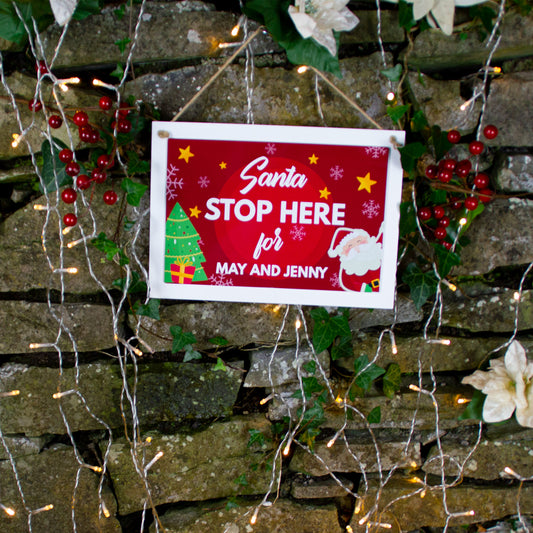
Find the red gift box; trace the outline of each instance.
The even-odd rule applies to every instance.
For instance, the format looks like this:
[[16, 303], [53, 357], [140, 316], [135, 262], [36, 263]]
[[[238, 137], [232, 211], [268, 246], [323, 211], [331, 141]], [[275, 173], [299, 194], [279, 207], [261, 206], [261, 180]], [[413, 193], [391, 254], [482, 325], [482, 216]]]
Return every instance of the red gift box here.
[[185, 284], [191, 284], [194, 276], [195, 268], [192, 264], [185, 262], [177, 262], [171, 265], [171, 278], [174, 283]]

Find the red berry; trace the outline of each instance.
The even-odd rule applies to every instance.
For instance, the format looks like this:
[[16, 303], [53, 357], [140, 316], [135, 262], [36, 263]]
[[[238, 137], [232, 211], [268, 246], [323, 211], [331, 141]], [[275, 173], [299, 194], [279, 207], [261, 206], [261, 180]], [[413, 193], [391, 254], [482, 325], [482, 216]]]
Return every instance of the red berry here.
[[433, 209], [433, 215], [435, 219], [440, 219], [445, 215], [445, 211], [443, 207], [441, 206], [435, 206]]
[[89, 141], [92, 145], [93, 144], [97, 143], [100, 139], [100, 135], [98, 131], [98, 130], [91, 128]]
[[65, 173], [68, 175], [73, 177], [78, 175], [80, 171], [80, 167], [78, 163], [73, 161], [70, 161], [65, 167]]
[[60, 151], [58, 156], [60, 161], [66, 164], [72, 161], [73, 159], [73, 152], [69, 149], [65, 148]]
[[461, 208], [463, 204], [461, 200], [458, 198], [455, 197], [451, 199], [451, 205], [450, 203], [451, 208], [457, 210]]
[[450, 222], [450, 218], [447, 216], [443, 216], [443, 217], [439, 219], [438, 224], [440, 226], [445, 227], [445, 228], [449, 226]]
[[81, 190], [85, 190], [89, 188], [91, 183], [90, 179], [87, 175], [83, 174], [82, 174], [77, 177], [76, 182], [76, 186]]
[[467, 210], [471, 211], [475, 210], [478, 206], [479, 202], [478, 198], [473, 196], [469, 196], [471, 197], [466, 198], [464, 203], [465, 207]]
[[115, 117], [117, 114], [119, 118], [124, 118], [128, 116], [130, 110], [128, 109], [129, 107], [128, 103], [124, 102], [121, 102], [119, 108], [120, 106], [120, 108], [116, 114], [115, 113]]
[[496, 126], [492, 125], [488, 125], [484, 128], [483, 133], [486, 138], [490, 140], [495, 138], [498, 134], [498, 129]]
[[91, 138], [92, 128], [89, 126], [83, 126], [79, 128], [78, 132], [80, 140], [84, 142], [90, 142]]
[[102, 96], [99, 101], [99, 107], [103, 110], [105, 111], [110, 110], [113, 104], [112, 99], [108, 96]]
[[455, 173], [460, 177], [464, 177], [468, 176], [469, 172], [470, 172], [472, 167], [472, 163], [468, 160], [467, 159], [459, 161], [455, 168]]
[[40, 101], [33, 98], [28, 102], [28, 106], [30, 110], [31, 111], [39, 112], [42, 108], [42, 104]]
[[117, 131], [121, 133], [128, 133], [132, 130], [131, 129], [132, 126], [130, 121], [124, 118], [120, 118], [117, 122]]
[[83, 111], [77, 111], [73, 117], [73, 123], [79, 127], [87, 125], [89, 120], [87, 113]]
[[62, 119], [60, 116], [56, 115], [51, 115], [48, 120], [48, 122], [51, 128], [56, 129], [60, 128], [62, 124]]
[[441, 243], [448, 251], [451, 250], [453, 244], [447, 241], [442, 241]]
[[425, 174], [428, 178], [433, 179], [437, 177], [438, 171], [438, 167], [435, 165], [430, 165], [426, 168], [425, 173]]
[[42, 75], [44, 75], [48, 73], [48, 69], [44, 60], [39, 60], [36, 64], [36, 71], [40, 73]]
[[454, 170], [457, 164], [457, 161], [453, 159], [445, 159], [443, 163], [443, 165], [444, 169], [452, 171]]
[[461, 138], [461, 137], [460, 133], [456, 130], [450, 130], [447, 135], [447, 138], [450, 143], [455, 144], [459, 142]]
[[75, 202], [77, 198], [77, 194], [75, 190], [71, 188], [67, 188], [62, 191], [61, 196], [62, 200], [67, 204], [71, 204]]
[[492, 201], [493, 190], [486, 188], [484, 188], [479, 191], [479, 200], [483, 203], [487, 203], [491, 201]]
[[443, 183], [449, 183], [453, 177], [453, 172], [450, 170], [445, 169], [440, 171], [438, 175], [438, 179]]
[[106, 172], [98, 168], [96, 168], [92, 170], [91, 175], [92, 180], [93, 180], [97, 183], [102, 183], [106, 181], [107, 176]]
[[484, 144], [480, 141], [472, 141], [469, 145], [469, 149], [470, 153], [474, 155], [478, 155], [482, 153], [484, 149]]
[[111, 168], [114, 166], [114, 159], [112, 159], [110, 155], [106, 154], [102, 154], [104, 155], [99, 156], [97, 160], [97, 166], [102, 169], [106, 169]]
[[66, 226], [75, 226], [77, 222], [77, 218], [75, 214], [71, 213], [64, 214], [63, 221]]
[[439, 226], [435, 229], [434, 233], [435, 237], [440, 240], [441, 240], [445, 239], [447, 235], [447, 231], [445, 227]]
[[108, 204], [106, 205], [111, 205], [115, 204], [118, 198], [116, 193], [111, 190], [109, 190], [104, 193], [103, 198], [104, 203]]
[[431, 208], [427, 207], [423, 207], [418, 210], [418, 217], [421, 219], [419, 220], [426, 221], [432, 218], [432, 212]]
[[483, 173], [480, 173], [475, 176], [474, 180], [474, 184], [478, 189], [482, 189], [486, 188], [489, 184], [489, 178], [487, 174]]

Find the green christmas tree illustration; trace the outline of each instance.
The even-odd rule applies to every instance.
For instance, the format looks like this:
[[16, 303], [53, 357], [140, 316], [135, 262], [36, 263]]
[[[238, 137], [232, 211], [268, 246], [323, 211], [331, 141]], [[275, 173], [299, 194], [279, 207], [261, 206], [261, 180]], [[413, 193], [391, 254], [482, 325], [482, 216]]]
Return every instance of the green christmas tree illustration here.
[[170, 283], [174, 282], [171, 275], [171, 264], [180, 264], [189, 265], [195, 267], [194, 274], [192, 281], [203, 281], [208, 279], [201, 264], [206, 260], [198, 244], [200, 237], [193, 225], [180, 205], [177, 202], [166, 222], [165, 263], [165, 274], [164, 278], [165, 282]]

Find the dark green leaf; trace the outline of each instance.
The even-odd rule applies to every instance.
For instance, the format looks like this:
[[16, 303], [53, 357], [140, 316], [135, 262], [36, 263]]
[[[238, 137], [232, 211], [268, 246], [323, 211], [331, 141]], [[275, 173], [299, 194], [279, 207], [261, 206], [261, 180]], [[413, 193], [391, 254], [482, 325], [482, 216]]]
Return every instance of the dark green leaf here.
[[122, 55], [125, 51], [127, 46], [131, 41], [131, 39], [127, 37], [122, 39], [121, 39], [114, 42], [115, 45], [118, 46], [119, 49]]
[[130, 221], [126, 216], [124, 219], [124, 230], [127, 231], [131, 231], [131, 230], [134, 226], [136, 222], [137, 221]]
[[406, 114], [409, 109], [410, 105], [406, 104], [407, 105], [387, 106], [387, 113], [388, 115], [394, 123], [398, 123], [401, 118]]
[[53, 144], [52, 146], [48, 140], [43, 141], [41, 148], [43, 160], [41, 191], [44, 185], [44, 192], [52, 192], [66, 185], [72, 185], [72, 177], [66, 174], [65, 169], [65, 164], [59, 160], [59, 151], [67, 147], [63, 142], [56, 138], [52, 138]]
[[412, 201], [407, 201], [400, 204], [400, 223], [399, 225], [400, 237], [404, 237], [408, 235], [417, 231], [416, 214]]
[[300, 434], [298, 438], [299, 442], [301, 442], [305, 444], [309, 447], [311, 451], [313, 451], [316, 438], [320, 433], [321, 431], [319, 428], [311, 426]]
[[137, 113], [128, 115], [128, 119], [131, 124], [131, 129], [129, 133], [117, 133], [116, 139], [118, 146], [123, 146], [128, 144], [134, 141], [137, 136], [145, 129], [148, 123], [147, 119]]
[[181, 326], [170, 326], [170, 332], [173, 337], [172, 353], [175, 353], [184, 349], [187, 345], [191, 345], [197, 341], [195, 335], [190, 332], [184, 332]]
[[316, 362], [313, 360], [311, 360], [302, 365], [302, 366], [305, 371], [310, 374], [314, 374], [316, 370]]
[[248, 484], [248, 482], [246, 478], [246, 474], [244, 473], [240, 475], [240, 476], [233, 480], [233, 482], [239, 485], [243, 486], [247, 486]]
[[106, 237], [105, 233], [101, 232], [98, 237], [92, 240], [91, 243], [95, 247], [102, 252], [105, 253], [108, 260], [112, 260], [117, 254], [122, 255], [123, 253], [122, 251], [116, 243]]
[[466, 224], [462, 226], [461, 233], [463, 233], [467, 230], [474, 219], [484, 211], [485, 207], [483, 203], [481, 202], [480, 201], [476, 209], [472, 211], [467, 211], [466, 216], [466, 220], [467, 220]]
[[337, 336], [351, 336], [348, 320], [344, 314], [331, 316], [324, 308], [314, 308], [311, 312], [311, 316], [314, 320], [313, 339], [313, 345], [317, 353], [319, 353], [328, 348], [333, 342]]
[[307, 399], [310, 399], [315, 392], [321, 392], [324, 387], [317, 380], [315, 376], [306, 377], [302, 378], [303, 387], [303, 391]]
[[150, 165], [149, 161], [144, 161], [140, 159], [138, 154], [134, 151], [130, 150], [131, 151], [127, 151], [127, 156], [128, 160], [127, 167], [129, 174], [142, 173], [148, 173], [150, 170]]
[[[315, 402], [313, 406], [307, 408], [304, 414], [303, 419], [303, 424], [312, 424], [316, 426], [320, 425], [324, 418], [324, 411], [320, 403]], [[301, 416], [301, 407], [298, 411], [298, 416]]]
[[442, 131], [439, 126], [433, 126], [431, 129], [431, 136], [433, 144], [435, 151], [435, 156], [437, 160], [442, 159], [451, 148], [454, 145], [447, 139], [447, 132]]
[[381, 411], [380, 406], [375, 406], [377, 407], [373, 408], [367, 416], [367, 421], [371, 424], [380, 423], [381, 419]]
[[79, 0], [75, 11], [73, 15], [73, 19], [78, 20], [82, 20], [86, 18], [91, 15], [100, 13], [101, 8], [99, 0]]
[[[127, 292], [131, 294], [143, 292], [144, 294], [147, 290], [147, 286], [145, 282], [140, 279], [140, 276], [137, 272], [133, 271], [130, 278], [128, 287]], [[126, 283], [126, 277], [117, 279], [112, 282], [112, 286], [117, 288], [124, 292], [124, 288]]]
[[497, 15], [495, 11], [489, 7], [485, 5], [476, 5], [469, 8], [469, 13], [470, 17], [475, 18], [479, 18], [487, 32], [491, 32], [493, 28], [493, 20]]
[[436, 243], [432, 243], [433, 248], [434, 248], [437, 261], [437, 266], [439, 274], [443, 278], [447, 276], [453, 267], [459, 265], [461, 261], [459, 256], [457, 253], [447, 250], [442, 244]]
[[385, 373], [384, 369], [372, 363], [370, 363], [367, 356], [363, 355], [354, 361], [354, 369], [356, 377], [355, 384], [362, 389], [366, 391], [369, 389], [375, 379], [376, 379]]
[[411, 128], [413, 132], [417, 132], [422, 130], [428, 126], [428, 123], [426, 118], [424, 114], [420, 109], [413, 114], [411, 121]]
[[126, 199], [128, 204], [134, 206], [138, 206], [142, 197], [148, 188], [148, 186], [140, 183], [135, 182], [128, 178], [124, 178], [121, 184], [121, 188], [127, 193]]
[[225, 346], [229, 344], [228, 340], [221, 336], [218, 336], [208, 339], [208, 343], [209, 342], [212, 344], [219, 346]]
[[289, 42], [279, 42], [286, 50], [289, 61], [296, 65], [303, 65], [312, 66], [321, 71], [329, 72], [340, 78], [341, 74], [338, 57], [331, 55], [329, 51], [311, 38], [304, 39], [300, 37], [299, 39]]
[[471, 419], [478, 420], [482, 420], [482, 415], [483, 407], [486, 396], [479, 390], [475, 389], [473, 395], [472, 400], [468, 404], [466, 408], [458, 418], [460, 420], [467, 420]]
[[399, 63], [395, 65], [395, 66], [385, 70], [381, 70], [381, 75], [382, 73], [385, 77], [394, 82], [398, 82], [400, 80], [402, 73], [403, 69], [402, 64]]
[[350, 332], [350, 335], [344, 335], [339, 337], [334, 343], [331, 349], [331, 356], [333, 360], [345, 357], [349, 357], [353, 355], [353, 351], [352, 336]]
[[27, 41], [28, 37], [23, 20], [33, 35], [33, 27], [32, 16], [36, 21], [40, 31], [53, 22], [54, 18], [48, 1], [38, 0], [28, 0], [24, 2], [17, 2], [17, 6], [23, 21], [18, 16], [10, 0], [0, 0], [0, 37], [23, 46]]
[[251, 447], [256, 442], [259, 446], [263, 446], [265, 443], [265, 438], [262, 432], [253, 428], [248, 430], [250, 437], [248, 442], [247, 447]]
[[401, 155], [401, 159], [402, 167], [405, 171], [409, 172], [415, 169], [418, 158], [422, 156], [427, 151], [426, 146], [419, 142], [415, 142], [407, 144], [403, 147], [400, 147], [399, 150]]
[[148, 303], [142, 305], [138, 300], [135, 304], [133, 309], [136, 314], [148, 317], [156, 320], [160, 319], [159, 311], [160, 303], [160, 299], [149, 299]]
[[124, 17], [126, 4], [122, 4], [121, 6], [113, 11], [117, 19], [120, 20]]
[[396, 391], [399, 390], [401, 383], [401, 371], [399, 365], [396, 363], [391, 363], [388, 367], [383, 377], [383, 391], [385, 395], [389, 398], [393, 398]]
[[447, 202], [447, 193], [445, 190], [441, 189], [431, 189], [431, 192], [429, 196], [429, 203], [433, 204], [434, 205], [438, 205], [443, 204]]
[[399, 16], [399, 25], [407, 31], [416, 25], [413, 13], [413, 8], [412, 4], [407, 2], [403, 0], [399, 0], [399, 8], [398, 12]]
[[432, 271], [422, 272], [418, 266], [414, 263], [410, 263], [407, 267], [405, 272], [403, 275], [402, 280], [409, 285], [411, 297], [417, 308], [419, 310], [429, 298], [435, 294], [438, 282], [436, 276]]
[[230, 499], [229, 497], [225, 507], [226, 510], [229, 511], [232, 509], [240, 507], [239, 506], [239, 505], [236, 501], [235, 497], [231, 497]]
[[124, 73], [124, 69], [121, 63], [117, 63], [116, 68], [110, 73], [110, 77], [111, 76], [118, 78], [119, 80], [123, 78]]

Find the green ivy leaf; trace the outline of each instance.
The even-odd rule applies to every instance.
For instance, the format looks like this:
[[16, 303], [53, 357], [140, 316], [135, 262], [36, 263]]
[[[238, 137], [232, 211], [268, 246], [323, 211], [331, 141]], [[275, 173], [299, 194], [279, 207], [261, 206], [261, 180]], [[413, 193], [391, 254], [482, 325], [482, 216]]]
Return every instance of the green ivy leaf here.
[[392, 363], [388, 366], [383, 378], [383, 391], [385, 395], [389, 398], [394, 398], [395, 391], [399, 390], [401, 383], [401, 371], [399, 365], [396, 363]]
[[416, 214], [412, 201], [407, 201], [400, 204], [400, 220], [399, 229], [400, 237], [404, 237], [408, 235], [417, 231]]
[[306, 372], [310, 374], [314, 374], [316, 370], [316, 362], [313, 360], [311, 360], [302, 365], [302, 367]]
[[431, 192], [429, 196], [429, 202], [427, 203], [430, 203], [434, 205], [438, 205], [443, 204], [447, 202], [447, 193], [445, 190], [439, 189], [431, 189]]
[[[302, 378], [303, 390], [303, 394], [305, 394], [306, 399], [310, 399], [315, 392], [322, 392], [324, 388], [313, 375], [309, 377]], [[292, 397], [297, 398], [302, 398], [302, 390], [299, 389], [293, 393]]]
[[193, 349], [192, 345], [187, 345], [185, 348], [185, 352], [183, 360], [183, 362], [187, 362], [193, 360], [197, 360], [202, 358], [201, 354], [197, 351]]
[[454, 145], [447, 139], [447, 132], [442, 131], [439, 126], [433, 126], [431, 129], [431, 138], [433, 145], [435, 149], [435, 156], [437, 161], [442, 159], [451, 148]]
[[135, 220], [133, 221], [129, 220], [126, 216], [124, 219], [124, 230], [127, 231], [131, 231], [134, 226], [136, 222]]
[[387, 114], [391, 119], [394, 123], [398, 123], [401, 118], [407, 113], [410, 107], [410, 104], [404, 104], [406, 105], [387, 106]]
[[150, 165], [149, 161], [145, 161], [140, 159], [138, 153], [132, 150], [126, 152], [128, 160], [127, 168], [130, 175], [137, 173], [144, 174], [150, 172]]
[[380, 406], [375, 406], [377, 407], [373, 408], [367, 416], [367, 421], [371, 424], [373, 424], [380, 423], [381, 419], [381, 411]]
[[452, 251], [447, 250], [442, 244], [436, 243], [432, 243], [433, 248], [434, 248], [437, 261], [437, 268], [440, 276], [444, 278], [448, 275], [451, 269], [455, 266], [459, 265], [461, 261], [459, 255]]
[[148, 186], [140, 183], [135, 182], [128, 178], [124, 178], [121, 184], [121, 188], [127, 193], [126, 199], [128, 204], [134, 206], [138, 206], [142, 197], [148, 188]]
[[133, 311], [138, 315], [145, 316], [156, 320], [160, 320], [159, 308], [160, 306], [160, 299], [149, 299], [146, 304], [141, 304], [140, 301], [136, 301], [133, 307]]
[[127, 46], [131, 41], [131, 39], [127, 37], [122, 39], [121, 39], [114, 42], [114, 43], [119, 49], [122, 55], [125, 51]]
[[213, 371], [222, 371], [227, 372], [227, 368], [223, 360], [219, 357], [217, 357], [217, 362], [215, 366], [213, 367]]
[[424, 114], [420, 109], [413, 114], [411, 121], [411, 128], [413, 132], [418, 132], [422, 130], [428, 126], [428, 123], [426, 118]]
[[385, 373], [384, 369], [373, 363], [370, 363], [367, 356], [363, 355], [354, 361], [354, 369], [356, 377], [355, 384], [363, 390], [367, 391], [376, 379]]
[[73, 19], [78, 20], [83, 20], [91, 15], [100, 13], [101, 9], [100, 0], [79, 0], [79, 1], [73, 14]]
[[248, 482], [246, 478], [246, 474], [244, 473], [240, 475], [240, 476], [233, 480], [233, 482], [239, 485], [243, 486], [247, 486], [248, 484]]
[[33, 26], [32, 17], [36, 19], [39, 30], [42, 30], [54, 21], [54, 19], [49, 2], [41, 0], [27, 0], [24, 2], [18, 1], [17, 6], [20, 12], [23, 22], [19, 17], [10, 0], [0, 0], [0, 37], [19, 45], [23, 45], [27, 42], [28, 38], [23, 20], [33, 33]]
[[118, 253], [119, 259], [119, 264], [123, 266], [129, 263], [129, 259], [126, 256], [123, 250], [113, 241], [107, 238], [104, 232], [102, 232], [95, 238], [90, 243], [102, 252], [106, 254], [107, 260], [113, 260]]
[[229, 341], [223, 337], [221, 336], [216, 336], [209, 339], [208, 340], [209, 343], [219, 346], [225, 346], [229, 344]]
[[409, 172], [413, 171], [416, 165], [418, 158], [422, 156], [427, 150], [426, 146], [419, 142], [413, 142], [399, 148], [401, 159], [402, 167], [405, 171]]
[[333, 342], [337, 336], [351, 336], [348, 320], [344, 314], [331, 316], [324, 308], [314, 308], [310, 314], [314, 321], [313, 338], [313, 345], [317, 354], [328, 348]]
[[50, 193], [66, 185], [71, 185], [73, 180], [71, 176], [67, 175], [65, 171], [65, 164], [59, 160], [59, 150], [67, 147], [63, 142], [56, 138], [52, 138], [53, 146], [48, 139], [42, 142], [41, 149], [43, 160], [42, 173], [42, 182], [40, 186], [41, 191]]
[[191, 345], [197, 341], [197, 340], [194, 334], [190, 332], [184, 332], [181, 326], [170, 326], [170, 332], [173, 337], [172, 353], [175, 353], [184, 349], [187, 345]]
[[394, 67], [388, 68], [390, 69], [381, 70], [381, 75], [382, 73], [385, 77], [394, 82], [398, 82], [401, 78], [401, 77], [403, 70], [402, 64], [398, 63]]
[[[323, 422], [324, 418], [324, 411], [321, 404], [319, 402], [315, 402], [312, 406], [308, 407], [303, 415], [303, 419], [302, 421], [304, 425], [308, 425], [313, 427], [317, 427]], [[299, 408], [297, 412], [297, 416], [300, 417], [302, 414], [302, 408]]]
[[[147, 289], [146, 283], [140, 279], [140, 275], [136, 272], [134, 270], [131, 274], [127, 291], [129, 294], [138, 293], [146, 293]], [[112, 286], [113, 286], [124, 292], [124, 288], [126, 283], [127, 277], [117, 279], [112, 282]]]
[[402, 277], [402, 280], [409, 285], [411, 297], [418, 310], [420, 310], [429, 297], [433, 296], [436, 291], [438, 282], [436, 276], [432, 271], [424, 272], [414, 263], [410, 263], [407, 267]]
[[265, 444], [265, 438], [262, 432], [253, 428], [248, 430], [250, 437], [248, 442], [247, 447], [251, 447], [252, 445], [256, 443], [261, 447]]
[[120, 21], [124, 17], [126, 4], [122, 4], [121, 6], [113, 11], [118, 21], [119, 20]]
[[408, 32], [416, 25], [416, 21], [413, 14], [413, 8], [412, 4], [407, 2], [403, 0], [399, 0], [399, 8], [398, 12], [399, 16], [399, 25], [403, 28]]
[[482, 420], [482, 415], [483, 407], [486, 396], [479, 390], [475, 389], [473, 395], [472, 400], [470, 401], [465, 409], [458, 418], [460, 420], [467, 420], [471, 419], [478, 420]]
[[124, 69], [122, 64], [121, 63], [117, 63], [116, 67], [109, 75], [118, 78], [120, 81], [123, 77], [124, 73]]
[[345, 357], [351, 357], [353, 354], [352, 336], [351, 333], [349, 335], [345, 335], [341, 336], [335, 341], [331, 349], [331, 356], [333, 360], [336, 360]]

